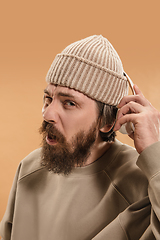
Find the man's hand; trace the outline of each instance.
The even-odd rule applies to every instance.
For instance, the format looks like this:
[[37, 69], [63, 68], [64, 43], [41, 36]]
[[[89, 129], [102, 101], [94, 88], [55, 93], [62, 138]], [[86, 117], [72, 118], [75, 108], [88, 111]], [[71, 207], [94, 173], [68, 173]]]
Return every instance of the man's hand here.
[[121, 101], [117, 107], [119, 108], [117, 119], [117, 121], [115, 125], [114, 130], [115, 131], [119, 130], [120, 128], [124, 123], [131, 122], [134, 124], [135, 129], [133, 134], [132, 132], [129, 136], [134, 140], [134, 144], [136, 149], [138, 153], [141, 153], [145, 148], [158, 141], [160, 141], [160, 114], [143, 95], [139, 88], [135, 85], [134, 84], [134, 88], [136, 95], [129, 95], [124, 97]]

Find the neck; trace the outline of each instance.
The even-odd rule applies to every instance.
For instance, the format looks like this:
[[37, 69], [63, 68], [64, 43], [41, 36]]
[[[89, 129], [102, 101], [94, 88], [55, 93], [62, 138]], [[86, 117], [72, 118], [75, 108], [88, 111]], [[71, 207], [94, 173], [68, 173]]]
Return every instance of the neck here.
[[94, 144], [91, 149], [91, 153], [84, 165], [85, 166], [86, 166], [92, 163], [102, 156], [110, 147], [112, 143], [108, 143], [104, 141], [103, 142], [101, 138], [100, 135]]

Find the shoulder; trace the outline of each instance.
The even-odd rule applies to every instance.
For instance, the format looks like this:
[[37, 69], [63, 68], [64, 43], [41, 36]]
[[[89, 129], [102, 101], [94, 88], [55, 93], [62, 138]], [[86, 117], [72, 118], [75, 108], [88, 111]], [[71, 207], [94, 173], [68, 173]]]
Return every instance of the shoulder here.
[[45, 168], [42, 166], [41, 165], [41, 148], [40, 148], [38, 149], [37, 149], [32, 152], [27, 156], [20, 162], [20, 168], [18, 180], [20, 180], [25, 177], [33, 173], [41, 170]]
[[[112, 144], [107, 155], [108, 159], [109, 157], [109, 162], [108, 167], [111, 168], [115, 166], [117, 166], [117, 171], [118, 169], [118, 167], [126, 165], [127, 163], [132, 165], [132, 164], [134, 165], [138, 158], [139, 155], [135, 149], [135, 148], [132, 147], [126, 144], [121, 143], [120, 141], [116, 140], [114, 144]], [[134, 161], [134, 164], [133, 163]]]
[[139, 156], [139, 155], [135, 149], [125, 144], [119, 143], [121, 142], [116, 142], [112, 149], [115, 153], [115, 154], [112, 160], [106, 169], [107, 174], [109, 175], [112, 182], [112, 183], [119, 192], [125, 197], [129, 204], [130, 204], [141, 199], [142, 198], [147, 195], [148, 183], [148, 182], [145, 176], [141, 170], [137, 165], [136, 163]]

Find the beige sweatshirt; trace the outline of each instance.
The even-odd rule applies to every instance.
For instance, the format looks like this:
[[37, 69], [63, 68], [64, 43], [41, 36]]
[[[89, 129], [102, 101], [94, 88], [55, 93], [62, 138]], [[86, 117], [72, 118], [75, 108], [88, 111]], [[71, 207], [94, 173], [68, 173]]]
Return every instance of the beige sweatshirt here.
[[[116, 141], [106, 153], [99, 159], [93, 163], [85, 167], [77, 168], [68, 176], [58, 175], [48, 171], [40, 165], [40, 157], [41, 149], [36, 150], [29, 155], [21, 162], [17, 171], [10, 195], [6, 212], [0, 226], [0, 233], [3, 240], [88, 240], [92, 239], [97, 240], [101, 239], [116, 240], [160, 239], [160, 173], [160, 163], [159, 159], [160, 153], [160, 142], [154, 144], [146, 149], [139, 157], [136, 151], [132, 148]], [[138, 157], [138, 167], [136, 163]]]

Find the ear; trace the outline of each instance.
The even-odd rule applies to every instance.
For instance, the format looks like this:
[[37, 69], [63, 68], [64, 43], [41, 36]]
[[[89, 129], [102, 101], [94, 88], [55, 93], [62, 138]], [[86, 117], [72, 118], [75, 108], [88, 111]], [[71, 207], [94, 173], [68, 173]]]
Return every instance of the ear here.
[[106, 124], [98, 130], [102, 131], [101, 132], [105, 133], [109, 132], [112, 128], [114, 124], [114, 122], [112, 125], [108, 125]]

